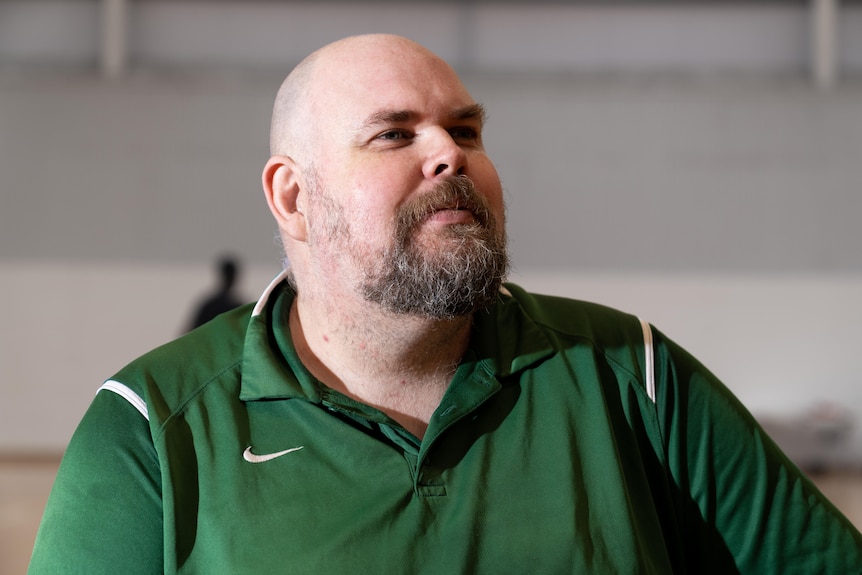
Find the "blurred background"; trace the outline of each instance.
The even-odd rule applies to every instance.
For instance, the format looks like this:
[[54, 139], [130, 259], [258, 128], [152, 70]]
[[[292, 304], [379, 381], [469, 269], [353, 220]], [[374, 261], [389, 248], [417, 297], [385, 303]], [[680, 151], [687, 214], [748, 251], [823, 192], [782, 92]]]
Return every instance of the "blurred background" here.
[[606, 303], [644, 317], [707, 364], [765, 425], [791, 457], [807, 470], [855, 473], [862, 465], [862, 378], [858, 365], [862, 342], [862, 3], [832, 0], [751, 2], [471, 0], [432, 1], [0, 0], [0, 297], [0, 461], [19, 470], [0, 475], [0, 491], [15, 495], [22, 484], [34, 487], [30, 508], [7, 500], [0, 527], [31, 542], [32, 507], [40, 509], [57, 460], [99, 384], [132, 358], [184, 332], [198, 303], [217, 287], [216, 260], [227, 252], [241, 261], [237, 292], [252, 301], [281, 267], [275, 232], [260, 185], [260, 172], [268, 156], [268, 124], [274, 94], [287, 71], [309, 52], [339, 37], [364, 32], [394, 32], [419, 40], [454, 65], [477, 100], [491, 112], [485, 144], [501, 175], [508, 200], [514, 280], [529, 289]]

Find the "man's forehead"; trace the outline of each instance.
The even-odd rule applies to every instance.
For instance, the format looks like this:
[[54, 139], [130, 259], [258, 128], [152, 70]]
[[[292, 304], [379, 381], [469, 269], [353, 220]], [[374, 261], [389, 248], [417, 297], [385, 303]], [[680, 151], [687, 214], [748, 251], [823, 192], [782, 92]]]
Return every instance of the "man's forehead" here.
[[417, 44], [398, 37], [367, 37], [362, 37], [338, 43], [326, 49], [316, 58], [312, 84], [308, 92], [311, 109], [311, 116], [351, 131], [358, 131], [370, 126], [387, 123], [403, 123], [423, 117], [484, 121], [484, 110], [473, 99], [453, 69], [440, 58]]

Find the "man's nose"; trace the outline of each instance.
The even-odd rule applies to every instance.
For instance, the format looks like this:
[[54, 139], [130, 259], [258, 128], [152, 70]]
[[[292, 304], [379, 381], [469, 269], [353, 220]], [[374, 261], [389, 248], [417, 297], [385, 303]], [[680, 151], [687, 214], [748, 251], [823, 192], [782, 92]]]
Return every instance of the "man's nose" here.
[[452, 137], [446, 130], [440, 130], [434, 132], [429, 139], [429, 150], [424, 167], [425, 177], [429, 179], [462, 175], [466, 173], [467, 156], [464, 150]]

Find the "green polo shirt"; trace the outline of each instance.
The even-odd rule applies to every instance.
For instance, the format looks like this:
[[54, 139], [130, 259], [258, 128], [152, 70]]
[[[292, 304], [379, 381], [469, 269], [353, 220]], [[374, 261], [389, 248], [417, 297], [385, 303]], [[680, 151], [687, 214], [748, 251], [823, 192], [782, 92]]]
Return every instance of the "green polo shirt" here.
[[382, 413], [331, 390], [316, 381], [298, 359], [286, 325], [293, 293], [283, 281], [273, 283], [258, 304], [227, 313], [201, 328], [138, 359], [103, 385], [68, 446], [37, 538], [29, 573], [163, 573], [246, 574], [293, 573], [517, 574], [526, 573], [862, 573], [862, 539], [857, 531], [777, 449], [746, 411], [710, 373], [682, 349], [632, 316], [593, 304], [529, 294], [510, 284], [491, 308], [476, 315], [470, 347], [421, 441]]

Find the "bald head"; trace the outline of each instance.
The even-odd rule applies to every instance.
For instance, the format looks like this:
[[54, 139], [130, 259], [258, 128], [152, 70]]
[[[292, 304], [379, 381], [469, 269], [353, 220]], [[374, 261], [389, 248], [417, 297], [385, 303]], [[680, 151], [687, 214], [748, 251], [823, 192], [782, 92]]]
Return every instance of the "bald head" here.
[[305, 136], [300, 128], [307, 125], [309, 120], [306, 102], [309, 97], [311, 90], [310, 86], [312, 73], [319, 52], [315, 52], [296, 66], [283, 82], [276, 96], [272, 115], [270, 137], [270, 154], [275, 155], [295, 156], [300, 154], [297, 149]]
[[[314, 52], [294, 69], [280, 88], [273, 112], [271, 139], [272, 154], [261, 176], [269, 207], [276, 219], [297, 288], [307, 294], [358, 295], [369, 302], [366, 282], [372, 277], [381, 277], [381, 292], [392, 293], [384, 284], [401, 282], [382, 270], [397, 268], [412, 276], [438, 279], [447, 271], [470, 271], [470, 281], [462, 286], [470, 293], [483, 292], [472, 281], [486, 285], [500, 274], [496, 271], [479, 265], [473, 256], [482, 253], [505, 256], [505, 212], [500, 179], [483, 146], [484, 112], [446, 62], [419, 44], [395, 35], [361, 35], [339, 40]], [[469, 180], [469, 199], [456, 197], [454, 181]], [[418, 280], [434, 293], [456, 293], [460, 290], [439, 287], [441, 282]], [[415, 242], [417, 252], [397, 261], [390, 256]], [[423, 213], [409, 230], [404, 213]], [[408, 286], [402, 293], [426, 293]]]
[[300, 162], [307, 162], [315, 141], [314, 119], [316, 114], [326, 113], [339, 103], [326, 100], [328, 95], [335, 95], [339, 84], [349, 82], [348, 78], [370, 73], [377, 74], [388, 67], [397, 67], [409, 69], [410, 73], [421, 77], [424, 69], [446, 70], [455, 78], [455, 73], [443, 60], [421, 45], [401, 36], [385, 34], [371, 34], [345, 38], [324, 46], [307, 57], [288, 75], [278, 91], [273, 110], [270, 137], [270, 155], [289, 156]]

